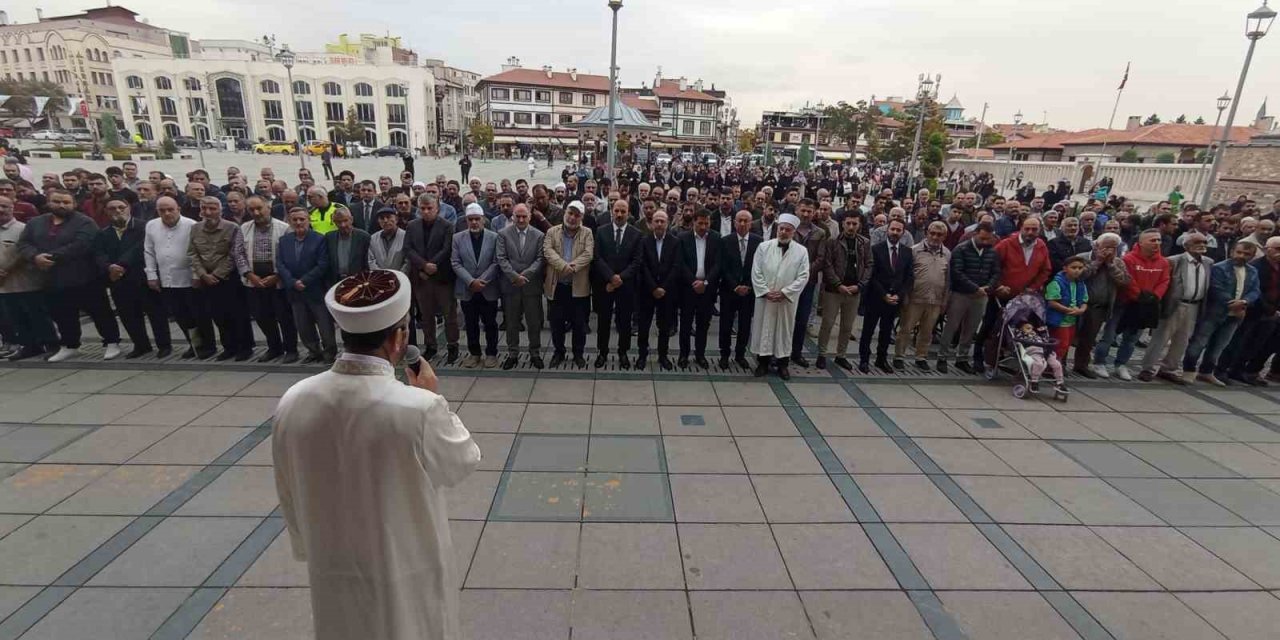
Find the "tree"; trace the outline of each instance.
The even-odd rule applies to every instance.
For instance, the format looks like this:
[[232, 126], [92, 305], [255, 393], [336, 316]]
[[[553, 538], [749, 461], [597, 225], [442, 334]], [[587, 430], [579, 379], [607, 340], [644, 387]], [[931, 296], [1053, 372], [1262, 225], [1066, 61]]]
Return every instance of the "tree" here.
[[920, 160], [922, 174], [927, 178], [936, 178], [939, 174], [945, 159], [946, 150], [948, 143], [948, 138], [945, 133], [935, 132], [929, 135], [922, 145]]
[[162, 151], [166, 156], [171, 157], [177, 154], [177, 148], [171, 136], [167, 132], [162, 141], [161, 147]]
[[1180, 124], [1185, 124], [1187, 123], [1187, 119], [1184, 113], [1180, 115], [1175, 119], [1175, 123]]
[[1155, 162], [1159, 164], [1172, 164], [1176, 162], [1176, 157], [1174, 153], [1170, 152], [1164, 152], [1157, 155]]
[[471, 145], [478, 148], [486, 148], [493, 142], [494, 136], [493, 128], [490, 124], [479, 119], [475, 119], [471, 125], [468, 136]]
[[1201, 125], [1207, 124], [1205, 120], [1202, 116], [1198, 116], [1192, 124]]
[[358, 120], [354, 106], [349, 106], [347, 113], [346, 121], [340, 125], [336, 125], [334, 128], [335, 137], [341, 137], [341, 140], [334, 140], [330, 142], [339, 143], [363, 142], [365, 137], [365, 126]]
[[1162, 123], [1161, 120], [1157, 114], [1154, 113], [1146, 119], [1142, 124], [1144, 126], [1148, 126]]
[[869, 148], [876, 135], [876, 119], [879, 114], [878, 109], [871, 108], [866, 101], [859, 101], [853, 105], [841, 101], [837, 105], [826, 107], [822, 115], [826, 118], [823, 124], [823, 131], [833, 138], [838, 138], [847, 145], [851, 154], [855, 153], [857, 144], [860, 139], [865, 139]]
[[[906, 113], [893, 111], [889, 115], [904, 124], [894, 138], [879, 155], [880, 159], [895, 161], [909, 161], [916, 132], [919, 127], [920, 109], [924, 109], [923, 128], [921, 132], [920, 170], [926, 173], [939, 171], [945, 156], [947, 136], [940, 110], [936, 102], [928, 100], [921, 104], [915, 103], [908, 105]], [[941, 140], [941, 157], [930, 152]], [[935, 134], [941, 138], [934, 138]]]
[[[0, 94], [11, 96], [0, 111], [9, 117], [26, 119], [28, 125], [32, 127], [47, 114], [54, 114], [67, 109], [66, 95], [57, 83], [32, 80], [0, 80]], [[41, 114], [36, 112], [35, 97], [50, 97]]]
[[737, 151], [744, 153], [751, 153], [755, 148], [759, 141], [759, 136], [757, 131], [753, 129], [739, 130], [737, 138]]
[[1117, 162], [1124, 163], [1137, 163], [1138, 159], [1138, 153], [1133, 149], [1129, 149], [1124, 152], [1117, 158]]
[[114, 116], [107, 115], [99, 119], [99, 129], [102, 146], [108, 149], [113, 149], [121, 146], [121, 141], [119, 131], [116, 124]]
[[[991, 145], [1003, 143], [1005, 140], [1004, 136], [998, 131], [993, 129], [986, 129], [982, 135], [982, 146], [985, 148], [992, 146]], [[978, 140], [977, 135], [976, 137], [960, 141], [960, 148], [975, 148]]]

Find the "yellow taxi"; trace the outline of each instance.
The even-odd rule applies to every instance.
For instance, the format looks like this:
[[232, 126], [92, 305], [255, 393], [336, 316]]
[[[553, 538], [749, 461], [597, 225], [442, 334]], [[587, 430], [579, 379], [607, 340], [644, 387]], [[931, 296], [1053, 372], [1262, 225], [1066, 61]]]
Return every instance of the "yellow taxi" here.
[[343, 145], [333, 143], [325, 141], [314, 141], [304, 146], [304, 152], [309, 155], [316, 156], [321, 155], [325, 150], [331, 146], [335, 147], [336, 151], [334, 151], [335, 155], [340, 156], [346, 155]]
[[293, 154], [296, 152], [294, 144], [289, 142], [267, 142], [253, 145], [253, 152], [257, 154]]

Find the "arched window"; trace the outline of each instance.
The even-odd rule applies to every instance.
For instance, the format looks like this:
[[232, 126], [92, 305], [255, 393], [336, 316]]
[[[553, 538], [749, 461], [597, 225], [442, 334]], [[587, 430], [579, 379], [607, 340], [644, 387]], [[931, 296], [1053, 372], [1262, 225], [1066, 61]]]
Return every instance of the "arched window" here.
[[202, 123], [196, 123], [194, 126], [195, 137], [202, 142], [210, 139], [208, 127]]
[[364, 144], [369, 147], [377, 147], [378, 145], [376, 130], [367, 127], [364, 131]]
[[170, 78], [164, 76], [160, 76], [155, 79], [156, 88], [160, 90], [172, 90], [173, 87]]
[[293, 93], [300, 95], [309, 95], [311, 92], [311, 88], [308, 82], [300, 80], [293, 81]]
[[142, 78], [135, 75], [130, 75], [126, 79], [127, 88], [140, 90], [144, 88], [144, 84]]
[[373, 88], [371, 84], [362, 82], [355, 84], [354, 89], [355, 95], [358, 96], [369, 97], [373, 95]]
[[188, 77], [183, 80], [185, 89], [189, 91], [199, 91], [202, 89], [202, 85], [199, 79], [192, 77]]
[[231, 118], [242, 119], [246, 117], [241, 82], [234, 78], [224, 77], [214, 80], [214, 86], [219, 112], [223, 118]]
[[96, 61], [97, 60], [96, 55], [96, 50], [90, 49], [89, 49], [87, 53], [87, 57], [92, 61]]
[[162, 116], [173, 116], [177, 115], [176, 103], [171, 97], [162, 96], [158, 99], [160, 106], [160, 111]]
[[165, 132], [168, 137], [173, 138], [179, 137], [181, 134], [180, 127], [175, 123], [166, 123], [164, 126]]
[[260, 89], [262, 93], [269, 94], [276, 94], [280, 93], [280, 86], [275, 80], [263, 80], [260, 84]]
[[282, 142], [286, 140], [286, 132], [283, 126], [277, 125], [268, 125], [267, 130], [269, 140], [276, 142]]
[[153, 130], [149, 122], [143, 121], [137, 121], [135, 124], [135, 129], [141, 136], [145, 140], [149, 141], [154, 140]]
[[104, 50], [99, 50], [99, 61], [105, 62], [109, 60], [108, 53]]
[[386, 97], [397, 98], [405, 97], [406, 93], [405, 88], [399, 84], [388, 84], [386, 87]]
[[394, 146], [408, 147], [408, 140], [406, 132], [401, 130], [391, 130], [389, 133], [390, 144]]
[[314, 128], [310, 127], [301, 127], [299, 130], [299, 136], [302, 143], [307, 143], [316, 140], [316, 136]]
[[324, 82], [323, 87], [324, 95], [329, 96], [342, 96], [342, 86], [335, 82]]

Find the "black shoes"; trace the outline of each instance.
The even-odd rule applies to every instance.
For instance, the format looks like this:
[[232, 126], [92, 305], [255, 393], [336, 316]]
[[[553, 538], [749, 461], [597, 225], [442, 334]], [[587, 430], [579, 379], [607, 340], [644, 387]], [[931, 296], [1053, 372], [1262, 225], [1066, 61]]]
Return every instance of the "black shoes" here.
[[750, 370], [752, 367], [748, 361], [744, 357], [739, 357], [735, 358], [734, 363], [740, 367], [745, 370]]
[[782, 365], [777, 370], [779, 378], [785, 381], [790, 380], [791, 377], [789, 371], [788, 367], [786, 365]]
[[667, 371], [672, 371], [673, 365], [670, 359], [665, 355], [659, 355], [659, 364], [662, 370]]
[[573, 358], [573, 362], [576, 367], [580, 369], [585, 369], [587, 365], [586, 360], [581, 356], [576, 356]]
[[458, 359], [459, 355], [459, 347], [456, 345], [449, 345], [447, 348], [447, 354], [445, 364], [450, 365], [454, 363]]
[[622, 370], [630, 370], [631, 366], [630, 362], [628, 358], [625, 354], [619, 354], [618, 356], [619, 368]]
[[904, 369], [905, 365], [904, 360], [900, 358], [894, 358], [892, 361], [892, 367], [895, 369]]
[[687, 369], [689, 365], [689, 361], [687, 357], [681, 355], [677, 362], [678, 366], [682, 369]]
[[870, 374], [870, 368], [866, 361], [860, 361], [857, 367], [858, 371], [863, 374]]
[[163, 359], [169, 357], [172, 353], [172, 346], [162, 346], [157, 349], [156, 354], [157, 359]]
[[236, 353], [228, 350], [223, 350], [215, 356], [215, 361], [221, 362], [230, 360], [238, 355]]
[[544, 363], [540, 355], [532, 355], [530, 358], [530, 362], [533, 367], [540, 370], [544, 368]]
[[435, 347], [429, 347], [424, 350], [422, 354], [422, 358], [426, 360], [430, 360], [434, 358], [438, 355], [438, 349]]
[[895, 372], [894, 367], [889, 364], [889, 362], [884, 359], [877, 359], [875, 362], [875, 366], [886, 373], [890, 373], [891, 374]]
[[817, 357], [815, 363], [815, 367], [821, 370], [825, 370], [827, 363], [826, 357], [821, 355]]
[[295, 351], [285, 351], [281, 360], [281, 364], [291, 364], [296, 363], [299, 359], [299, 354]]
[[306, 357], [301, 360], [301, 364], [306, 365], [315, 364], [324, 362], [324, 358], [322, 355], [315, 353], [309, 353]]
[[129, 360], [138, 358], [152, 351], [151, 347], [141, 347], [135, 346], [130, 352], [125, 355], [125, 359]]
[[843, 357], [838, 357], [834, 359], [834, 363], [838, 366], [848, 371], [852, 371], [854, 367], [850, 361]]
[[729, 366], [729, 359], [727, 356], [723, 356], [718, 360], [718, 364], [721, 369], [727, 369]]
[[971, 364], [967, 361], [961, 360], [956, 363], [956, 369], [963, 373], [971, 375], [975, 374], [975, 370]]
[[269, 350], [256, 360], [256, 361], [260, 363], [270, 362], [282, 356], [284, 352], [281, 350]]
[[944, 374], [948, 372], [948, 364], [946, 360], [939, 360], [936, 365], [937, 371]]
[[45, 354], [45, 349], [37, 346], [23, 346], [17, 351], [11, 354], [7, 359], [12, 362], [14, 362]]
[[515, 367], [519, 360], [517, 355], [512, 354], [507, 356], [502, 363], [501, 368], [504, 370], [509, 370]]
[[238, 362], [248, 361], [252, 356], [252, 350], [242, 350], [244, 351], [237, 352], [234, 357], [234, 360]]
[[605, 367], [607, 363], [607, 353], [601, 353], [594, 359], [594, 367], [598, 369]]
[[695, 358], [695, 362], [697, 365], [705, 370], [710, 370], [710, 364], [708, 360], [704, 357], [699, 356]]
[[809, 361], [801, 355], [797, 354], [790, 357], [790, 362], [794, 362], [798, 366], [802, 368], [808, 368], [810, 365]]
[[760, 362], [754, 369], [753, 373], [755, 377], [764, 377], [768, 372], [768, 366], [765, 362]]
[[551, 359], [550, 364], [550, 368], [555, 368], [561, 365], [565, 360], [565, 354], [561, 353], [554, 353]]
[[923, 371], [927, 372], [931, 371], [930, 363], [926, 360], [916, 360], [915, 363], [916, 367]]

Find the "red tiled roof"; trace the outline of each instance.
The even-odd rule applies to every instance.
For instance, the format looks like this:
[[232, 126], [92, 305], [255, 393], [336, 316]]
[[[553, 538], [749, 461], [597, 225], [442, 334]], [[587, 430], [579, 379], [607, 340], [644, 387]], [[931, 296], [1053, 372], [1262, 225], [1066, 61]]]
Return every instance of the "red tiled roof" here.
[[[1194, 147], [1206, 146], [1221, 135], [1221, 129], [1208, 125], [1164, 123], [1119, 131], [1099, 128], [1076, 132], [1064, 132], [1030, 137], [1012, 142], [1006, 142], [989, 146], [993, 149], [1003, 150], [1015, 147], [1019, 149], [1040, 149], [1059, 150], [1070, 145], [1098, 145], [1102, 144], [1147, 145]], [[1264, 132], [1248, 127], [1232, 127], [1230, 138], [1232, 142], [1247, 142], [1250, 138]]]
[[647, 99], [635, 94], [629, 93], [620, 93], [621, 102], [626, 105], [647, 113], [659, 113], [660, 109], [657, 101], [652, 99]]
[[662, 79], [660, 83], [654, 87], [654, 94], [663, 98], [675, 98], [695, 100], [721, 102], [722, 100], [706, 93], [701, 91], [694, 90], [691, 85], [686, 85], [686, 89], [682, 90], [679, 87], [679, 80], [673, 79]]
[[1008, 141], [992, 145], [987, 148], [995, 150], [1003, 150], [1016, 147], [1021, 150], [1059, 150], [1063, 149], [1063, 144], [1079, 138], [1101, 133], [1108, 130], [1096, 128], [1078, 132], [1063, 132], [1040, 135], [1031, 134], [1014, 141]]
[[902, 122], [894, 118], [883, 116], [879, 116], [876, 126], [888, 128], [899, 128], [903, 126]]
[[481, 79], [481, 83], [502, 84], [515, 84], [566, 89], [575, 89], [605, 94], [609, 93], [609, 78], [605, 76], [578, 73], [576, 81], [568, 72], [551, 72], [551, 78], [545, 72], [539, 69], [512, 69]]

